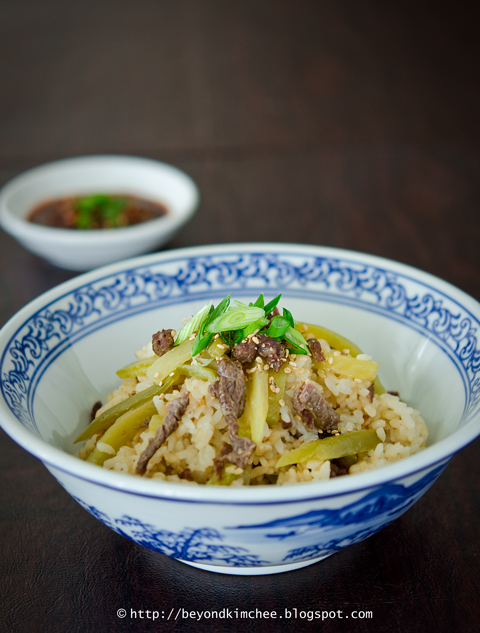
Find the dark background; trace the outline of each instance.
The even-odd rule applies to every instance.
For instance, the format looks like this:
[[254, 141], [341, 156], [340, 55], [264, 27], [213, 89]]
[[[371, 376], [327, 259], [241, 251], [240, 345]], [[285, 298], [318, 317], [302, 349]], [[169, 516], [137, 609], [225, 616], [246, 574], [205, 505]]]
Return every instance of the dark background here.
[[[283, 0], [85, 0], [81, 3], [52, 0], [0, 0], [0, 185], [24, 170], [50, 160], [91, 153], [135, 154], [170, 162], [191, 174], [203, 195], [198, 214], [167, 247], [239, 241], [278, 241], [338, 246], [389, 257], [437, 274], [480, 300], [479, 230], [480, 106], [477, 4], [363, 1]], [[480, 443], [475, 443], [456, 456], [438, 482], [411, 510], [377, 535], [314, 566], [286, 574], [252, 578], [209, 574], [145, 550], [110, 531], [79, 507], [40, 464], [0, 432], [0, 629], [6, 631], [226, 630], [419, 631], [476, 631], [480, 615], [478, 536], [480, 513]], [[158, 610], [240, 608], [373, 610], [373, 620], [328, 620], [319, 625], [301, 620], [192, 623], [117, 619], [117, 608]], [[0, 325], [38, 294], [75, 275], [38, 259], [0, 232]]]

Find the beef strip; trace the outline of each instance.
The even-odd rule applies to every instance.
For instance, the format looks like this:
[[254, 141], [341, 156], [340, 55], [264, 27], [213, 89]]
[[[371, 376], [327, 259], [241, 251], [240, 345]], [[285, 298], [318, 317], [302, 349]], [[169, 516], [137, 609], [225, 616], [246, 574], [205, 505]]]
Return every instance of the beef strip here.
[[102, 402], [100, 401], [96, 401], [91, 410], [90, 417], [90, 422], [91, 422], [95, 419], [97, 411], [102, 407]]
[[372, 382], [369, 387], [368, 390], [369, 394], [368, 395], [368, 399], [372, 404], [373, 400], [375, 391], [375, 387], [373, 382]]
[[167, 404], [167, 413], [161, 425], [157, 427], [156, 433], [154, 438], [150, 440], [146, 448], [140, 456], [136, 468], [136, 474], [143, 475], [146, 471], [149, 460], [153, 457], [154, 453], [158, 450], [169, 436], [178, 428], [178, 424], [186, 410], [189, 402], [189, 396], [188, 392], [184, 391], [176, 398]]
[[258, 350], [259, 353], [277, 373], [284, 363], [285, 345], [266, 335], [257, 336], [259, 341]]
[[331, 430], [337, 427], [340, 419], [338, 414], [327, 402], [318, 385], [310, 380], [306, 380], [296, 389], [293, 395], [293, 408], [300, 416], [305, 425], [309, 429], [313, 429], [316, 421], [318, 427], [323, 430]]
[[322, 349], [320, 342], [316, 339], [312, 337], [307, 342], [309, 348], [312, 355], [313, 361], [318, 363], [325, 361], [325, 356]]
[[330, 478], [331, 478], [348, 475], [348, 468], [346, 468], [340, 464], [335, 461], [337, 460], [331, 460], [330, 465]]
[[185, 468], [179, 476], [180, 479], [184, 479], [188, 481], [192, 481], [193, 479], [191, 470], [189, 468]]
[[218, 362], [218, 378], [209, 388], [210, 393], [220, 401], [221, 408], [228, 426], [231, 444], [230, 451], [225, 447], [216, 459], [214, 466], [218, 477], [219, 468], [221, 478], [221, 469], [219, 465], [225, 461], [232, 463], [244, 470], [249, 458], [255, 449], [255, 443], [248, 438], [238, 436], [238, 419], [244, 411], [246, 388], [244, 374], [241, 364], [237, 361], [233, 361], [223, 356]]
[[174, 341], [173, 337], [172, 330], [162, 330], [155, 333], [152, 337], [152, 346], [154, 353], [158, 356], [162, 356], [173, 347]]
[[231, 356], [232, 360], [237, 360], [243, 363], [249, 363], [253, 361], [256, 355], [257, 351], [257, 347], [256, 343], [251, 340], [247, 340], [246, 342], [239, 343], [235, 345], [232, 350]]

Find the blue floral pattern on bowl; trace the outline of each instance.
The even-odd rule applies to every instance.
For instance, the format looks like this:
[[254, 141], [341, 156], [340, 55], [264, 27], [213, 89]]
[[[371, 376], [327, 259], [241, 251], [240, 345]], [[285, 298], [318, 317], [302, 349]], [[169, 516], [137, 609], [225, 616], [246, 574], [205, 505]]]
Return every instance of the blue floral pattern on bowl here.
[[263, 551], [268, 542], [276, 541], [288, 544], [287, 552], [283, 557], [283, 563], [301, 562], [328, 556], [373, 535], [412, 506], [439, 476], [447, 465], [438, 466], [410, 485], [390, 484], [367, 493], [354, 502], [339, 508], [312, 510], [298, 515], [282, 517], [266, 523], [223, 527], [186, 527], [176, 532], [157, 527], [129, 515], [113, 518], [76, 497], [76, 501], [96, 518], [119, 534], [147, 548], [182, 561], [239, 567], [257, 567], [276, 564], [252, 550], [252, 545]]
[[[478, 320], [453, 299], [425, 284], [379, 267], [333, 257], [321, 257], [300, 252], [296, 253], [235, 253], [185, 258], [174, 257], [156, 266], [140, 266], [91, 282], [56, 300], [29, 318], [15, 334], [3, 354], [0, 365], [2, 392], [11, 410], [27, 429], [35, 431], [36, 427], [32, 407], [36, 384], [49, 364], [70, 345], [89, 332], [136, 313], [195, 298], [204, 299], [223, 296], [226, 290], [281, 291], [293, 297], [314, 293], [317, 298], [330, 299], [383, 314], [406, 323], [411, 327], [425, 333], [447, 352], [456, 364], [462, 376], [466, 392], [464, 420], [477, 410], [480, 400], [480, 353], [477, 333], [480, 328]], [[414, 290], [407, 291], [407, 283]]]

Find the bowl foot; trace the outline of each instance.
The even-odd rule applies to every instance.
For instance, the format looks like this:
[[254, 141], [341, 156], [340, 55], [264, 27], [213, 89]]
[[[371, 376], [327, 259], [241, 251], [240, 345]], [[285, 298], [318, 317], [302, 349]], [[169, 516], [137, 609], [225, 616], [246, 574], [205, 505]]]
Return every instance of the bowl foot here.
[[327, 555], [310, 560], [294, 563], [267, 566], [237, 567], [204, 564], [176, 559], [183, 563], [203, 570], [224, 574], [237, 575], [262, 575], [282, 573], [299, 569], [316, 563], [328, 557], [330, 555]]

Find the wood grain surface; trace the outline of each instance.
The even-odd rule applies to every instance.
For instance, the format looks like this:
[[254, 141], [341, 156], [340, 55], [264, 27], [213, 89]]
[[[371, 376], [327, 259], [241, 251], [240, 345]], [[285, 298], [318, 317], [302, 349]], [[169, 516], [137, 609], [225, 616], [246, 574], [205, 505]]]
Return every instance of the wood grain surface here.
[[[57, 0], [1, 0], [0, 11], [0, 185], [27, 168], [58, 158], [93, 153], [134, 154], [167, 161], [187, 171], [197, 181], [203, 199], [198, 213], [167, 248], [240, 241], [274, 241], [332, 245], [389, 257], [438, 275], [480, 300], [479, 216], [480, 194], [480, 148], [477, 15], [474, 3], [403, 3], [289, 0], [101, 0], [70, 3]], [[0, 432], [0, 631], [308, 631], [477, 631], [480, 618], [478, 531], [480, 524], [480, 444], [477, 440], [454, 459], [434, 487], [402, 517], [376, 535], [316, 565], [282, 575], [247, 578], [206, 573], [136, 546], [102, 525], [76, 504], [38, 461]], [[0, 231], [0, 325], [34, 297], [75, 275], [38, 259]], [[343, 616], [321, 622], [295, 618], [199, 622], [117, 618], [116, 610], [224, 609], [343, 611]], [[345, 618], [355, 610], [372, 611], [374, 619]]]

